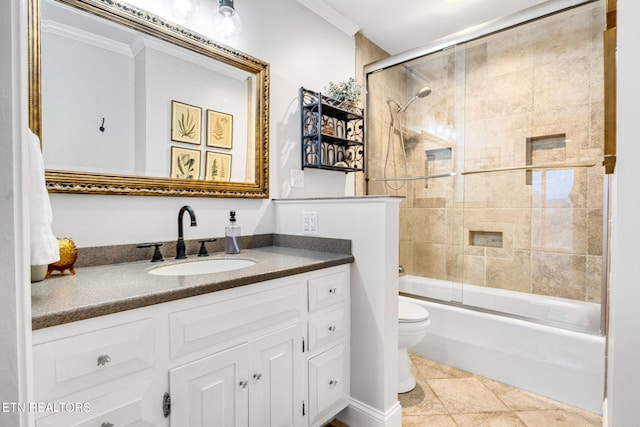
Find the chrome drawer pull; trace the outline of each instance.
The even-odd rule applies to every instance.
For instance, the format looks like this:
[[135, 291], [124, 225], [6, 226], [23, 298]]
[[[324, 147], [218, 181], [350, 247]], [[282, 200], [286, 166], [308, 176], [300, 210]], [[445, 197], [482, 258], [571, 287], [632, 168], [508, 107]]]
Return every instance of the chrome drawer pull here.
[[329, 331], [332, 332], [336, 331], [336, 326], [329, 326]]
[[113, 424], [109, 422], [103, 422], [101, 425], [101, 427], [114, 427], [114, 424]]
[[330, 386], [336, 387], [338, 383], [336, 380], [331, 380], [329, 383]]
[[111, 357], [108, 355], [100, 355], [97, 360], [97, 365], [99, 368], [103, 368], [110, 364], [111, 362]]
[[239, 386], [241, 387], [243, 391], [246, 390], [248, 383], [248, 381], [244, 380], [246, 381], [241, 381], [239, 382]]
[[256, 373], [258, 374], [254, 374], [253, 377], [256, 381], [259, 381], [261, 379], [262, 375], [261, 373]]

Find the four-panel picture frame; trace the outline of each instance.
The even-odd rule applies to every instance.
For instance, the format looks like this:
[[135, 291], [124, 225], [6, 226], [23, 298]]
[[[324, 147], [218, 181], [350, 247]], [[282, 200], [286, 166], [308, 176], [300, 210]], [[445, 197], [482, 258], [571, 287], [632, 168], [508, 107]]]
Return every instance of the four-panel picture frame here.
[[[206, 109], [206, 132], [204, 148], [190, 148], [172, 145], [170, 147], [170, 178], [193, 180], [203, 179], [210, 181], [231, 181], [232, 152], [216, 151], [218, 150], [231, 150], [233, 146], [233, 115], [215, 110]], [[174, 142], [202, 146], [202, 108], [172, 99], [171, 104], [171, 132], [170, 139]], [[203, 152], [204, 154], [204, 174], [201, 170]]]

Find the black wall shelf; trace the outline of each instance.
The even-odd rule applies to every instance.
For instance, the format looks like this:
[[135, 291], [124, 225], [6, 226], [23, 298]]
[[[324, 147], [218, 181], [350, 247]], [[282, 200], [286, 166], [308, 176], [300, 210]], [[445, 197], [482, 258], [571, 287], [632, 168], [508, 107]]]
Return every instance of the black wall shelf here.
[[302, 168], [314, 168], [347, 172], [364, 171], [365, 148], [364, 143], [364, 110], [358, 107], [341, 102], [323, 95], [319, 92], [312, 91], [301, 87], [299, 93], [302, 128], [301, 142], [302, 148]]

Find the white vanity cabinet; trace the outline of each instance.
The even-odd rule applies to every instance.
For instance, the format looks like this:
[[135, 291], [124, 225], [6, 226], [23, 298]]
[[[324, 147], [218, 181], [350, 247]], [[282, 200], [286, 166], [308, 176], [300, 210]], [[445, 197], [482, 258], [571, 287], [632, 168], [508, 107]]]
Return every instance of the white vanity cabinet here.
[[[123, 426], [183, 426], [257, 427], [268, 426], [315, 427], [328, 421], [347, 405], [349, 394], [349, 264], [310, 272], [38, 330], [33, 332], [35, 401], [84, 405], [82, 409], [35, 413], [38, 427], [74, 426], [118, 427]], [[170, 401], [170, 413], [165, 417], [162, 406]]]

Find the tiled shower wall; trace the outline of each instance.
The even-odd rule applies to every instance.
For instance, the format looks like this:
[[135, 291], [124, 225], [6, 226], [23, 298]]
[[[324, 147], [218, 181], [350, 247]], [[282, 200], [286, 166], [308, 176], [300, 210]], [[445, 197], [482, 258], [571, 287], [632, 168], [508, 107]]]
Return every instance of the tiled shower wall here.
[[[600, 303], [602, 265], [603, 171], [603, 83], [602, 32], [604, 28], [604, 8], [598, 2], [442, 51], [369, 75], [367, 113], [368, 194], [396, 194], [406, 196], [401, 205], [400, 260], [406, 274]], [[455, 177], [389, 183], [393, 188], [371, 178], [404, 176], [398, 132], [390, 136], [390, 114], [386, 99], [392, 98], [402, 103], [423, 85], [432, 87], [432, 95], [415, 101], [402, 118], [408, 176], [418, 176], [457, 172]], [[596, 167], [486, 173], [460, 176], [461, 171], [550, 163], [581, 163], [595, 161]]]

